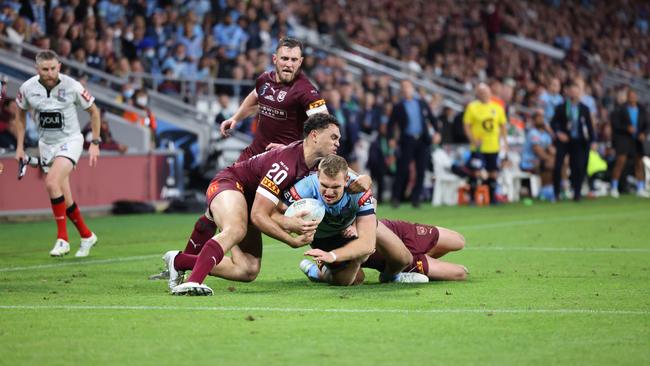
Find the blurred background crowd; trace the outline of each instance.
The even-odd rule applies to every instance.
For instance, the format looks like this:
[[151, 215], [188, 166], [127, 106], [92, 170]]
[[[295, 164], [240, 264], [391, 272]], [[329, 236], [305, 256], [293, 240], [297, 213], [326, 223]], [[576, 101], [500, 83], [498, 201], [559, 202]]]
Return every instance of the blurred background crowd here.
[[[462, 126], [465, 105], [476, 98], [475, 89], [480, 82], [489, 85], [492, 99], [503, 107], [507, 116], [508, 151], [500, 152], [501, 168], [521, 159], [508, 159], [515, 152], [525, 160], [536, 118], [540, 118], [551, 138], [555, 137], [550, 124], [557, 106], [566, 101], [568, 84], [577, 83], [580, 102], [589, 108], [595, 132], [594, 144], [590, 147], [606, 165], [601, 180], [621, 190], [646, 191], [637, 187], [646, 178], [638, 172], [637, 156], [621, 161], [622, 146], [615, 150], [616, 133], [645, 138], [643, 102], [650, 98], [645, 91], [631, 92], [632, 79], [649, 89], [650, 67], [649, 2], [640, 0], [455, 1], [451, 0], [421, 1], [397, 0], [356, 1], [254, 0], [88, 0], [18, 1], [4, 0], [0, 6], [0, 47], [20, 53], [24, 43], [55, 50], [61, 57], [125, 80], [116, 89], [116, 101], [147, 112], [144, 117], [126, 112], [120, 114], [127, 120], [151, 129], [156, 137], [156, 110], [150, 106], [148, 96], [153, 90], [209, 111], [212, 127], [233, 115], [242, 99], [252, 90], [255, 77], [272, 67], [271, 58], [280, 37], [297, 36], [307, 41], [302, 69], [326, 98], [329, 112], [336, 115], [345, 128], [341, 151], [355, 169], [371, 171], [382, 192], [387, 190], [400, 158], [400, 148], [390, 124], [394, 107], [410, 92], [431, 111], [430, 149], [469, 142]], [[335, 49], [367, 54], [393, 61], [384, 64], [416, 79], [426, 78], [461, 97], [452, 101], [446, 93], [427, 89], [416, 83], [412, 92], [393, 74], [354, 66], [342, 55], [317, 46], [324, 40]], [[4, 99], [0, 113], [0, 144], [10, 149], [12, 105]], [[414, 162], [406, 191], [389, 198], [396, 204], [411, 194], [421, 179]], [[446, 149], [454, 167], [469, 167], [469, 156], [456, 149]], [[100, 82], [91, 74], [64, 67], [63, 71], [86, 82]], [[632, 113], [636, 130], [627, 132], [628, 107], [638, 105], [639, 115]], [[410, 200], [415, 206], [432, 195], [425, 181], [423, 190]], [[251, 135], [255, 132], [255, 119], [239, 125], [240, 132]], [[543, 167], [534, 164], [524, 169], [539, 174]], [[128, 147], [115, 142], [115, 150], [127, 151]], [[571, 195], [568, 183], [563, 183], [563, 194]], [[591, 184], [591, 195], [595, 195], [599, 188]], [[606, 79], [613, 72], [619, 79]], [[624, 177], [630, 176], [628, 189]]]

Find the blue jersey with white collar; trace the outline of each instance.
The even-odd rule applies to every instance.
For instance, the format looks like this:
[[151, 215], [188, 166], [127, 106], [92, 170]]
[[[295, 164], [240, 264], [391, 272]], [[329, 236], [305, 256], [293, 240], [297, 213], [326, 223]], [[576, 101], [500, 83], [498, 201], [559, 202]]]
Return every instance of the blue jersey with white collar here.
[[[345, 191], [341, 199], [333, 205], [328, 205], [322, 197], [319, 190], [319, 183], [317, 174], [311, 174], [294, 184], [294, 186], [284, 192], [282, 196], [283, 202], [288, 205], [302, 198], [313, 198], [319, 200], [325, 207], [325, 217], [319, 225], [314, 238], [326, 238], [338, 234], [344, 229], [354, 222], [357, 216], [363, 216], [375, 213], [371, 198], [372, 196], [371, 191], [351, 194]], [[349, 181], [356, 179], [356, 175], [349, 173]]]

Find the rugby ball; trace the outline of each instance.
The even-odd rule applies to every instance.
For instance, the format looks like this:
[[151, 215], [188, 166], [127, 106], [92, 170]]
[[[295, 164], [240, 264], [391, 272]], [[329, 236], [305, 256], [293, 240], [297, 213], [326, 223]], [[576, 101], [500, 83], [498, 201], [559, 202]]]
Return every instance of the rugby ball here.
[[305, 198], [297, 201], [290, 205], [286, 211], [284, 216], [291, 217], [295, 216], [299, 212], [307, 211], [309, 213], [302, 218], [305, 220], [309, 220], [321, 222], [325, 214], [325, 208], [323, 204], [319, 201], [315, 199], [311, 198]]

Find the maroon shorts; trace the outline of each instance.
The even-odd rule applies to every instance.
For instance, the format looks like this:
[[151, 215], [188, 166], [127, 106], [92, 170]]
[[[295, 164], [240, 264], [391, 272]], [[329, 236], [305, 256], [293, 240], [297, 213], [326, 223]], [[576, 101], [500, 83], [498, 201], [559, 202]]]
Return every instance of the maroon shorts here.
[[[424, 255], [430, 252], [433, 247], [437, 244], [439, 237], [439, 230], [434, 226], [407, 222], [403, 221], [382, 219], [381, 222], [392, 231], [402, 240], [409, 251], [414, 257], [418, 255]], [[383, 271], [385, 265], [385, 258], [377, 251], [361, 266]]]
[[[246, 196], [242, 185], [233, 176], [220, 174], [213, 179], [207, 189], [205, 194], [207, 207], [209, 208], [212, 200], [220, 193], [224, 191], [231, 190], [235, 190], [240, 192]], [[253, 200], [246, 197], [247, 204], [250, 212], [252, 205]]]

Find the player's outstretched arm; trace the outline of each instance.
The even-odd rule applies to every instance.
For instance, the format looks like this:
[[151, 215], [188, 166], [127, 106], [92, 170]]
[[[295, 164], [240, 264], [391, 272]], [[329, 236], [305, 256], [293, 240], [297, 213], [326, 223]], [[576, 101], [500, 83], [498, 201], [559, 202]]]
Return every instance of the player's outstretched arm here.
[[[100, 112], [94, 102], [86, 111], [90, 114], [90, 121], [92, 137], [92, 141], [100, 141]], [[95, 143], [91, 143], [89, 147], [89, 164], [91, 167], [95, 166], [100, 153], [99, 144]]]
[[220, 126], [220, 131], [222, 135], [226, 137], [230, 135], [230, 130], [234, 129], [239, 121], [252, 115], [257, 112], [258, 106], [258, 97], [255, 88], [244, 100], [234, 115], [230, 118], [222, 122]]
[[272, 218], [273, 211], [275, 210], [276, 204], [261, 194], [257, 192], [251, 211], [251, 220], [254, 225], [265, 234], [283, 242], [294, 248], [300, 247], [309, 244], [313, 239], [313, 232], [300, 235], [294, 238], [288, 233], [275, 221]]
[[327, 256], [319, 252], [312, 250], [305, 252], [305, 254], [328, 263], [337, 262], [342, 262], [369, 256], [375, 251], [376, 235], [376, 216], [374, 214], [370, 215], [358, 216], [356, 220], [358, 233], [358, 237], [342, 247], [332, 251], [334, 255], [330, 255], [328, 260]]

